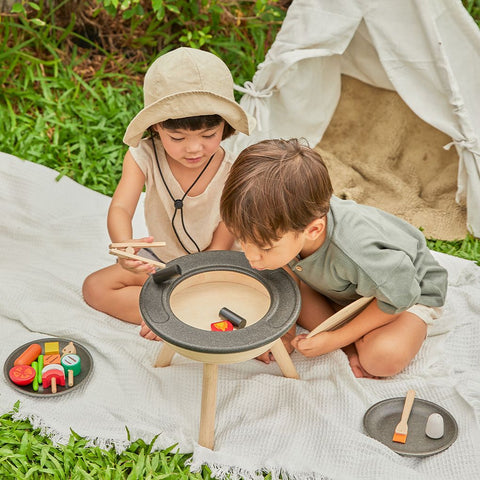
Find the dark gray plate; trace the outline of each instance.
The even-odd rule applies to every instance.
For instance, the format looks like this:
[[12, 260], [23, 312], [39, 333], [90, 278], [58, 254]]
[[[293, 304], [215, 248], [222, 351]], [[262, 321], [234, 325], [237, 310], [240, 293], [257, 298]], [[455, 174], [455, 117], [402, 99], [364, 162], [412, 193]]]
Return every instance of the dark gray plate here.
[[[370, 407], [365, 414], [363, 419], [364, 427], [368, 435], [382, 443], [400, 455], [423, 457], [438, 453], [448, 448], [456, 440], [458, 433], [458, 427], [456, 421], [448, 411], [436, 404], [422, 399], [415, 399], [408, 422], [408, 434], [405, 444], [392, 441], [395, 428], [400, 420], [405, 399], [405, 397], [384, 400]], [[425, 429], [428, 418], [433, 413], [439, 413], [444, 419], [444, 435], [438, 439], [431, 439], [425, 433]]]
[[[93, 360], [88, 350], [76, 341], [68, 339], [49, 337], [31, 341], [19, 347], [12, 352], [7, 359], [4, 365], [4, 374], [9, 385], [18, 391], [28, 395], [39, 397], [52, 396], [56, 396], [64, 394], [74, 390], [81, 385], [87, 380], [91, 373], [93, 365]], [[76, 348], [76, 353], [80, 356], [81, 364], [81, 370], [79, 374], [74, 377], [74, 385], [71, 387], [58, 385], [56, 394], [51, 392], [51, 388], [45, 389], [40, 385], [38, 391], [33, 390], [32, 384], [22, 386], [18, 385], [11, 381], [9, 374], [10, 369], [14, 366], [14, 360], [32, 344], [37, 343], [41, 345], [43, 354], [44, 342], [59, 342], [60, 352], [71, 340]]]

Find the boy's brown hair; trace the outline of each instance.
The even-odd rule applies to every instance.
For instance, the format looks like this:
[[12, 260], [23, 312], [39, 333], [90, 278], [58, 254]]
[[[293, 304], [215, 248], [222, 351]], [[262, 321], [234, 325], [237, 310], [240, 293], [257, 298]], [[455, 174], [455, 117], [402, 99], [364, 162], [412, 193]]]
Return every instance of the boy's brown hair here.
[[233, 165], [225, 184], [221, 198], [220, 211], [223, 220], [227, 227], [239, 240], [250, 242], [262, 247], [268, 246], [277, 241], [286, 233], [292, 231], [300, 233], [315, 219], [323, 217], [329, 211], [330, 199], [333, 191], [328, 171], [319, 153], [307, 146], [303, 145], [296, 139], [288, 140], [266, 140], [250, 146], [242, 151]]

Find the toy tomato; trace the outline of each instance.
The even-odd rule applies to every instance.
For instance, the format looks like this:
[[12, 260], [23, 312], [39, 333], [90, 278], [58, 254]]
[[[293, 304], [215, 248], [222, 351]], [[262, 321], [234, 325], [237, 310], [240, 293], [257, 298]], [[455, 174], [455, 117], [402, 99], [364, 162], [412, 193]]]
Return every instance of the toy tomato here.
[[36, 375], [35, 369], [29, 365], [18, 365], [11, 368], [9, 372], [9, 376], [12, 381], [16, 384], [21, 386], [31, 384]]

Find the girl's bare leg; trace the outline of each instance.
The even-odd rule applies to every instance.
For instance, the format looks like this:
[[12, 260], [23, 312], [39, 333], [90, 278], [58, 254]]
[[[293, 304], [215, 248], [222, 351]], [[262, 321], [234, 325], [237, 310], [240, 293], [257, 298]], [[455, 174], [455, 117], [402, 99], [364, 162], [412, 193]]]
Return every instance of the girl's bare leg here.
[[140, 335], [147, 339], [154, 340], [161, 340], [145, 323], [142, 318], [139, 307], [139, 297], [141, 289], [149, 275], [143, 273], [137, 274], [127, 271], [117, 264], [115, 264], [93, 273], [86, 278], [83, 285], [83, 295], [86, 303], [97, 310], [101, 311], [126, 322], [134, 324], [141, 325]]
[[141, 325], [142, 319], [139, 308], [139, 296], [141, 288], [149, 276], [145, 274], [135, 274], [123, 269], [119, 264], [114, 264], [93, 273], [86, 278], [83, 285], [83, 295], [86, 302], [94, 308], [126, 322]]

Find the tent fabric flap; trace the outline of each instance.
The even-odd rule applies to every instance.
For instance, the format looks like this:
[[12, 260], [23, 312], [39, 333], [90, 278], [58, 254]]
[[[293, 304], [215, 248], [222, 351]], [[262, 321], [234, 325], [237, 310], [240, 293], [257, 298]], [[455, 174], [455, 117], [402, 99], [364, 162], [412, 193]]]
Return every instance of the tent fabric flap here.
[[240, 103], [258, 122], [256, 131], [249, 137], [238, 135], [228, 141], [227, 147], [237, 154], [248, 145], [267, 138], [281, 138], [304, 137], [312, 147], [320, 141], [333, 115], [340, 97], [341, 75], [346, 74], [377, 87], [394, 90], [418, 117], [449, 136], [457, 149], [459, 160], [457, 202], [467, 205], [467, 229], [476, 236], [480, 235], [480, 183], [480, 33], [476, 25], [460, 3], [443, 0], [428, 0], [420, 2], [413, 0], [343, 0], [336, 2], [325, 0], [293, 0], [278, 36], [246, 89], [240, 89], [244, 94]]

